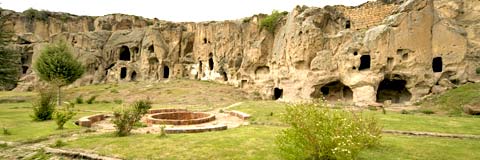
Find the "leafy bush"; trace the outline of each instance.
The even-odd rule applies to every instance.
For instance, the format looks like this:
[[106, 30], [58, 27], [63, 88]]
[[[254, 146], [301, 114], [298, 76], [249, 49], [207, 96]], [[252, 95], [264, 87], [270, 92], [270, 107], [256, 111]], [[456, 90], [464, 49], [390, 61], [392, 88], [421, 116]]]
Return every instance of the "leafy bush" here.
[[84, 101], [82, 95], [81, 95], [77, 97], [76, 96], [75, 102], [78, 104], [82, 104]]
[[31, 115], [32, 119], [35, 121], [40, 121], [51, 120], [53, 114], [55, 110], [55, 98], [54, 93], [50, 91], [47, 89], [41, 89], [39, 95], [40, 97], [32, 104], [33, 108], [33, 115]]
[[403, 114], [410, 114], [410, 112], [406, 110], [402, 109], [400, 113]]
[[56, 148], [65, 146], [66, 144], [67, 143], [61, 140], [57, 140], [56, 142], [55, 140], [55, 143], [49, 146], [52, 147], [56, 147]]
[[427, 109], [424, 109], [420, 110], [421, 113], [426, 114], [432, 114], [436, 113], [432, 110]]
[[281, 17], [287, 14], [287, 12], [280, 12], [276, 10], [273, 10], [271, 14], [264, 18], [260, 21], [260, 25], [261, 29], [265, 28], [266, 29], [271, 33], [274, 33], [276, 27]]
[[476, 68], [476, 72], [479, 76], [480, 74], [480, 67]]
[[119, 91], [118, 90], [114, 88], [115, 89], [111, 89], [111, 93], [119, 93]]
[[114, 103], [118, 104], [122, 104], [123, 102], [123, 100], [119, 99], [114, 99]]
[[3, 135], [11, 135], [11, 133], [7, 128], [3, 127], [2, 131], [3, 130], [2, 134], [3, 132]]
[[63, 109], [55, 111], [53, 117], [58, 127], [57, 129], [63, 129], [64, 124], [68, 121], [72, 119], [76, 114], [76, 112], [72, 109], [74, 108], [74, 104], [72, 103], [65, 102], [66, 105], [65, 106]]
[[165, 131], [166, 126], [165, 125], [161, 125], [163, 126], [160, 126], [160, 133], [159, 137], [162, 138], [166, 138], [167, 136], [166, 132]]
[[86, 101], [87, 104], [93, 104], [95, 101], [97, 96], [95, 95], [92, 96], [88, 99]]
[[42, 10], [41, 11], [31, 8], [28, 9], [24, 11], [23, 12], [24, 15], [31, 20], [35, 20], [34, 19], [42, 21], [48, 21], [49, 13], [48, 11]]
[[329, 109], [325, 102], [321, 101], [317, 103], [307, 103], [291, 105], [286, 108], [287, 114], [283, 117], [283, 121], [291, 126], [284, 130], [277, 136], [276, 143], [280, 150], [281, 156], [287, 159], [354, 159], [363, 148], [378, 144], [381, 137], [381, 128], [374, 117], [365, 115], [361, 113], [355, 113], [342, 110], [337, 110]]
[[8, 146], [8, 144], [6, 143], [0, 143], [0, 148], [7, 148]]
[[133, 128], [135, 125], [141, 118], [144, 114], [146, 114], [151, 107], [151, 103], [147, 100], [141, 100], [135, 102], [130, 106], [119, 111], [115, 111], [114, 114], [113, 122], [115, 125], [116, 131], [116, 135], [119, 136], [127, 136]]

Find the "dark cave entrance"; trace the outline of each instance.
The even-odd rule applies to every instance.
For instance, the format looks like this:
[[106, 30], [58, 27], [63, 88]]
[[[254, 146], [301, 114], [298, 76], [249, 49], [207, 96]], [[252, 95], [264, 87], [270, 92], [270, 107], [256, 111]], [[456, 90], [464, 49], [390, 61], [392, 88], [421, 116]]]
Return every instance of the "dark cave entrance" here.
[[148, 50], [150, 53], [154, 53], [154, 46], [152, 45], [151, 44], [148, 48]]
[[433, 57], [432, 66], [433, 72], [442, 72], [443, 70], [443, 66], [442, 57], [435, 57], [434, 59]]
[[276, 100], [282, 97], [283, 95], [283, 89], [275, 88], [274, 89], [274, 94], [272, 98], [274, 99], [272, 100]]
[[404, 80], [398, 80], [384, 79], [380, 84], [377, 91], [377, 95], [376, 97], [378, 102], [382, 103], [387, 100], [391, 100], [393, 104], [394, 103], [400, 103], [411, 100], [411, 93], [407, 90], [406, 85], [407, 82]]
[[127, 68], [126, 67], [122, 67], [120, 73], [120, 79], [125, 79], [125, 78], [127, 75]]
[[353, 98], [353, 92], [350, 87], [349, 87], [345, 85], [339, 81], [335, 81], [322, 86], [318, 85], [313, 87], [316, 89], [310, 94], [311, 98], [320, 98], [324, 97], [326, 101], [327, 100], [329, 101], [348, 100], [346, 101], [354, 99]]
[[228, 81], [228, 77], [226, 72], [224, 71], [223, 70], [222, 75], [224, 81]]
[[163, 78], [168, 79], [169, 77], [169, 67], [168, 66], [164, 66], [163, 74]]
[[29, 67], [27, 66], [22, 66], [22, 73], [25, 74], [27, 73]]
[[122, 46], [120, 49], [120, 58], [118, 59], [125, 61], [130, 61], [130, 58], [131, 56], [129, 48], [126, 46]]
[[351, 27], [351, 21], [349, 20], [347, 20], [345, 24], [345, 28], [348, 29], [352, 28]]
[[214, 66], [213, 55], [211, 52], [209, 56], [210, 57], [208, 61], [209, 65], [209, 69], [212, 70], [213, 70]]
[[360, 62], [359, 70], [362, 70], [369, 69], [371, 64], [371, 59], [370, 55], [362, 55], [360, 58], [361, 64]]
[[131, 74], [131, 81], [135, 81], [136, 79], [137, 74], [136, 71], [133, 71]]

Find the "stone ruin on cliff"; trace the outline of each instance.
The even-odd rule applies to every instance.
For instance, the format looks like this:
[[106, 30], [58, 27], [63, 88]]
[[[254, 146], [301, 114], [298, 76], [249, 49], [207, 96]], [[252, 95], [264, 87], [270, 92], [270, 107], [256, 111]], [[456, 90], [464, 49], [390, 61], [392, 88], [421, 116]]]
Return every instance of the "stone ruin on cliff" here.
[[322, 8], [298, 6], [280, 19], [274, 33], [261, 29], [259, 23], [267, 15], [257, 15], [243, 19], [218, 22], [185, 23], [176, 23], [127, 15], [115, 14], [97, 17], [79, 16], [62, 13], [50, 13], [46, 20], [28, 17], [21, 13], [5, 10], [0, 14], [9, 18], [7, 24], [16, 33], [14, 46], [22, 52], [22, 82], [16, 86], [15, 90], [30, 90], [38, 79], [31, 69], [31, 65], [43, 46], [50, 42], [61, 40], [70, 43], [76, 55], [86, 66], [87, 72], [74, 86], [111, 82], [134, 81], [156, 81], [175, 78], [183, 78], [203, 80], [211, 80], [240, 87], [250, 92], [257, 92], [265, 99], [279, 99], [285, 101], [292, 101], [323, 97], [333, 101], [341, 100], [363, 105], [389, 100], [393, 103], [412, 103], [427, 95], [442, 92], [461, 84], [480, 81], [474, 70], [480, 65], [480, 2], [476, 0], [398, 0], [390, 3], [380, 2], [368, 2], [357, 7], [329, 6]]

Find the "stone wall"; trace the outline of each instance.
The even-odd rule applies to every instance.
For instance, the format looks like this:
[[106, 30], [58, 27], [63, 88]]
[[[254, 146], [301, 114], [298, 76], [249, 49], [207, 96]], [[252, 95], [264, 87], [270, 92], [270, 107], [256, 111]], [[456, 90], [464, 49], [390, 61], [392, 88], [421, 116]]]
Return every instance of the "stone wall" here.
[[351, 28], [354, 29], [364, 29], [376, 26], [382, 23], [383, 20], [392, 13], [394, 9], [398, 7], [395, 3], [387, 4], [377, 1], [372, 1], [363, 4], [359, 6], [351, 7], [340, 7], [345, 16], [350, 22]]

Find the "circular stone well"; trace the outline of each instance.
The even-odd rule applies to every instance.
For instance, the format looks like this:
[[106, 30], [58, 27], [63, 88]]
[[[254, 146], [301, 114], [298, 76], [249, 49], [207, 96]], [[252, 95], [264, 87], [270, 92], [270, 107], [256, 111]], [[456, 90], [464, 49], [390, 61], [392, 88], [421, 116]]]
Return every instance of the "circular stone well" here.
[[210, 113], [200, 112], [179, 111], [177, 112], [169, 112], [157, 113], [149, 115], [148, 115], [147, 119], [147, 123], [150, 124], [160, 124], [179, 125], [186, 125], [199, 124], [208, 122], [216, 120], [215, 119], [215, 115]]

